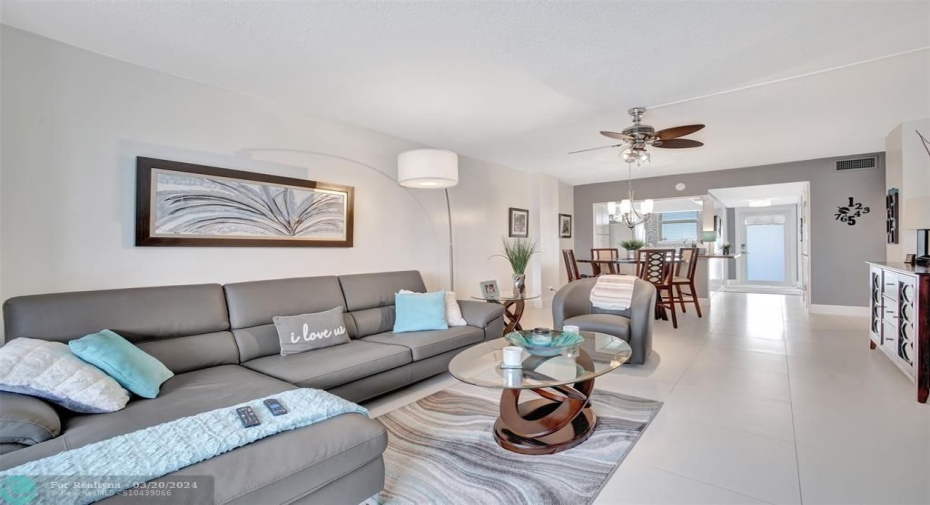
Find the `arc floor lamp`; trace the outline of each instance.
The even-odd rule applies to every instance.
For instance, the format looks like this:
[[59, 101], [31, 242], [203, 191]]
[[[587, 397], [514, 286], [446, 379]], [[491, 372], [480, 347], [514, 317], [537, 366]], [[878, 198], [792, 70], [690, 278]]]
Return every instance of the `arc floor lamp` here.
[[448, 188], [456, 186], [458, 182], [458, 155], [452, 151], [433, 149], [417, 149], [400, 153], [397, 158], [398, 168], [398, 183], [403, 187], [419, 189], [444, 189], [448, 223], [449, 255], [449, 268], [450, 290], [454, 291], [454, 251], [451, 208]]

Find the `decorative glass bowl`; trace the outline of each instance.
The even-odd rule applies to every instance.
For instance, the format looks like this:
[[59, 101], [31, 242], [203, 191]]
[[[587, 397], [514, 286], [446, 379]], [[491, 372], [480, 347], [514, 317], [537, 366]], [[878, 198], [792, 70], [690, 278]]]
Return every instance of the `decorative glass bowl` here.
[[534, 336], [539, 337], [540, 333], [533, 330], [524, 330], [522, 331], [514, 331], [503, 336], [510, 344], [522, 347], [530, 354], [536, 356], [555, 356], [561, 354], [563, 350], [577, 346], [584, 342], [584, 338], [577, 333], [571, 332], [553, 331], [549, 331], [548, 336], [552, 339], [547, 343], [532, 340]]

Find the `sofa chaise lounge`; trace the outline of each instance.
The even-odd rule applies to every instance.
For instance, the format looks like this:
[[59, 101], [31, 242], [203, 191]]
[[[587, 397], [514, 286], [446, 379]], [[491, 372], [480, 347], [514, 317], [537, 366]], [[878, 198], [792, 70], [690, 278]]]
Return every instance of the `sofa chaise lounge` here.
[[[221, 285], [213, 284], [142, 288], [26, 296], [9, 299], [3, 306], [6, 341], [26, 337], [65, 342], [109, 327], [163, 363], [176, 375], [164, 383], [157, 399], [133, 399], [122, 411], [106, 414], [78, 414], [55, 408], [37, 398], [0, 392], [0, 419], [30, 417], [29, 423], [52, 430], [60, 422], [60, 435], [43, 441], [12, 435], [22, 424], [0, 422], [0, 470], [161, 423], [301, 387], [320, 388], [357, 403], [445, 371], [452, 357], [468, 346], [502, 336], [504, 310], [498, 305], [472, 301], [459, 302], [468, 325], [446, 330], [393, 334], [394, 294], [399, 290], [426, 291], [421, 275], [415, 271], [396, 272], [272, 280]], [[322, 422], [266, 438], [165, 477], [213, 476], [215, 493], [208, 503], [359, 503], [383, 488], [384, 470], [382, 456], [388, 437], [381, 423], [356, 414], [344, 414]], [[324, 311], [342, 305], [350, 343], [282, 357], [272, 317]], [[108, 503], [132, 502], [118, 495], [104, 501]]]

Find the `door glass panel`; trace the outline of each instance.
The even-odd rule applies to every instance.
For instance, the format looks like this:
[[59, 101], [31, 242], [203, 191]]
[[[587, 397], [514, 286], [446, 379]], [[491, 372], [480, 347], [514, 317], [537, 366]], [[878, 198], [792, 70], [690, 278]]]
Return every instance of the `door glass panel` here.
[[783, 223], [762, 224], [753, 224], [747, 223], [745, 227], [746, 257], [746, 280], [750, 282], [786, 282], [785, 239], [785, 228]]

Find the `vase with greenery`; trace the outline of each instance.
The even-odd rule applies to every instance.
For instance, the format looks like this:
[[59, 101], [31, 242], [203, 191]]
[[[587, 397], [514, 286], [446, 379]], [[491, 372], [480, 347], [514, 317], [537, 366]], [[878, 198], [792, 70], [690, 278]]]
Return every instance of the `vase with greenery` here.
[[723, 255], [729, 255], [732, 247], [732, 243], [727, 242], [722, 245], [722, 251]]
[[518, 238], [510, 240], [502, 238], [503, 254], [495, 255], [506, 259], [511, 265], [513, 272], [513, 295], [516, 297], [521, 296], [525, 296], [526, 292], [525, 279], [525, 271], [533, 255], [539, 252], [538, 247], [538, 243], [534, 240], [523, 238]]
[[636, 239], [631, 239], [620, 242], [621, 247], [628, 251], [628, 257], [632, 258], [636, 253], [636, 251], [644, 247], [646, 242]]

